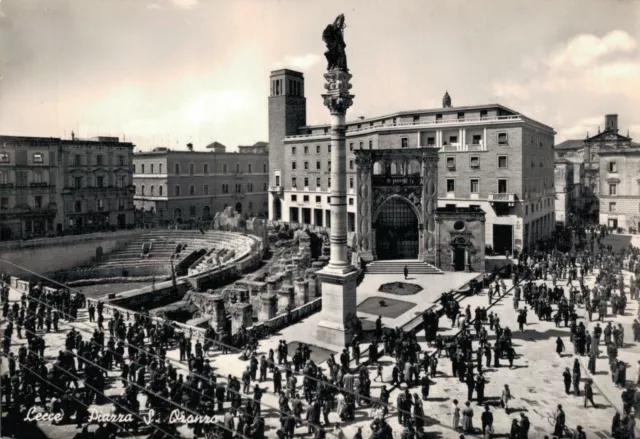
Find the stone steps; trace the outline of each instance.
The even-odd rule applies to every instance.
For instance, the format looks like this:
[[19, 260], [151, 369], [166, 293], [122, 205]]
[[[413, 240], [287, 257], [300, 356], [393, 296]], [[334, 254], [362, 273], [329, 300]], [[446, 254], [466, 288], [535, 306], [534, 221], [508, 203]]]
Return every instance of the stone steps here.
[[443, 274], [443, 272], [434, 266], [428, 263], [415, 260], [389, 260], [387, 261], [376, 261], [369, 263], [366, 267], [366, 273], [371, 274], [403, 274], [405, 266], [409, 269], [409, 275], [416, 274]]

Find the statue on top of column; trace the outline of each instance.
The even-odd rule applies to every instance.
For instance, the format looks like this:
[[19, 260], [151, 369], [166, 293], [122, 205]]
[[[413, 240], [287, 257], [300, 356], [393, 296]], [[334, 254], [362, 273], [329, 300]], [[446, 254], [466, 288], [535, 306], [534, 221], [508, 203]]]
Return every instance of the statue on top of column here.
[[346, 46], [343, 36], [343, 31], [346, 26], [345, 23], [345, 18], [343, 14], [340, 14], [333, 23], [327, 26], [323, 32], [322, 38], [328, 48], [325, 54], [328, 63], [327, 67], [327, 71], [340, 70], [348, 74], [347, 59], [345, 50]]

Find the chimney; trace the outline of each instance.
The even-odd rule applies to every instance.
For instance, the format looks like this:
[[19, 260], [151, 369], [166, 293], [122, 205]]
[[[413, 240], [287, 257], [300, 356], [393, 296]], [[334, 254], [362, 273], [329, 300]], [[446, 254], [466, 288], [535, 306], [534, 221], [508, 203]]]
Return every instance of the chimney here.
[[190, 151], [193, 151], [193, 145], [192, 143], [188, 143], [187, 145], [187, 149]]
[[607, 114], [609, 115], [605, 115], [605, 130], [614, 131], [614, 132], [618, 132], [618, 115], [616, 114]]

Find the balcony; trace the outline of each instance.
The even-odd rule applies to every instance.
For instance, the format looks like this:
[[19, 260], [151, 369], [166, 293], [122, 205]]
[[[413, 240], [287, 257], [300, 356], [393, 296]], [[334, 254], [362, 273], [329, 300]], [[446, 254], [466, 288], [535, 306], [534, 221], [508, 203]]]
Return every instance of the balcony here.
[[275, 195], [278, 196], [282, 196], [284, 191], [284, 190], [282, 186], [270, 186], [269, 188], [269, 192], [271, 192]]
[[505, 203], [509, 205], [509, 207], [514, 207], [516, 200], [516, 194], [512, 193], [490, 193], [488, 199], [488, 200], [492, 205], [498, 203]]
[[487, 149], [485, 144], [482, 142], [478, 144], [470, 144], [452, 143], [447, 145], [443, 145], [441, 150], [444, 152], [457, 152], [480, 151], [486, 151]]
[[13, 189], [14, 187], [14, 183], [4, 183], [0, 184], [0, 189]]
[[30, 185], [31, 188], [45, 188], [49, 186], [49, 183], [47, 182], [31, 182]]

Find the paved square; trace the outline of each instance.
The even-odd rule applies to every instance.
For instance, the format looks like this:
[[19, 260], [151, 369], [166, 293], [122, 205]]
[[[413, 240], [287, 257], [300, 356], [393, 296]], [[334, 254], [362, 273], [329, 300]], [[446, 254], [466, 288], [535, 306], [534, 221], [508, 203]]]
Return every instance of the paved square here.
[[[416, 306], [414, 303], [397, 300], [378, 296], [374, 296], [367, 299], [358, 305], [357, 311], [374, 315], [379, 315], [388, 318], [396, 318]], [[385, 306], [381, 306], [380, 301], [384, 301]]]

